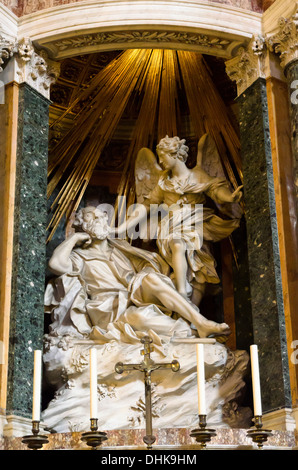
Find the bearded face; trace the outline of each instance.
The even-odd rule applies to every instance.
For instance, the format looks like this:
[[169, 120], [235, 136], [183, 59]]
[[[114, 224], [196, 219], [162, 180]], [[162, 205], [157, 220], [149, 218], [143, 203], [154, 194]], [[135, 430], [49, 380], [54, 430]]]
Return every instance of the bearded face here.
[[108, 220], [106, 214], [98, 210], [94, 211], [84, 211], [84, 208], [79, 216], [79, 219], [76, 225], [80, 226], [83, 231], [90, 235], [92, 239], [103, 240], [107, 238], [111, 231], [111, 229], [108, 224]]

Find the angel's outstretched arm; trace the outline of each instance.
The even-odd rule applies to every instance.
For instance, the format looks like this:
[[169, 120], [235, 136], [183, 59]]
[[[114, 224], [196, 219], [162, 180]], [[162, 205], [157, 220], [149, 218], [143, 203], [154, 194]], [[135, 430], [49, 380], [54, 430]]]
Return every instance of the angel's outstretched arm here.
[[227, 185], [220, 185], [216, 190], [216, 202], [221, 203], [235, 203], [240, 202], [242, 198], [242, 194], [241, 190], [243, 186], [239, 186], [234, 192], [230, 191], [230, 190]]
[[[209, 134], [204, 134], [200, 139], [198, 144], [197, 161], [197, 167], [205, 172], [209, 177], [209, 181], [213, 180], [216, 183], [217, 179], [225, 180], [225, 174], [218, 150], [214, 138]], [[239, 203], [242, 197], [240, 190], [244, 186], [239, 186], [233, 193], [229, 188], [228, 182], [227, 184], [217, 184], [211, 186], [207, 193], [215, 202], [220, 204], [229, 203]]]

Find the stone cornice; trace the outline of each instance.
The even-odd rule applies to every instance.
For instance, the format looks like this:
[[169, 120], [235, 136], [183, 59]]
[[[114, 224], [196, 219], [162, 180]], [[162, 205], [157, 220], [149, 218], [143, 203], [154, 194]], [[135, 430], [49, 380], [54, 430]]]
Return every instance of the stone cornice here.
[[[25, 37], [30, 36], [33, 42], [37, 47], [45, 48], [53, 59], [59, 59], [77, 54], [95, 52], [112, 49], [116, 46], [120, 48], [127, 48], [127, 43], [131, 48], [134, 43], [139, 47], [154, 47], [158, 44], [162, 47], [180, 48], [184, 46], [191, 51], [195, 49], [227, 58], [232, 57], [234, 50], [243, 43], [247, 43], [253, 33], [259, 34], [262, 29], [262, 14], [223, 4], [212, 3], [198, 0], [115, 0], [86, 0], [84, 1], [55, 7], [28, 15], [19, 19], [19, 37]], [[221, 41], [229, 41], [228, 47], [218, 47]], [[209, 45], [211, 40], [214, 48]]]

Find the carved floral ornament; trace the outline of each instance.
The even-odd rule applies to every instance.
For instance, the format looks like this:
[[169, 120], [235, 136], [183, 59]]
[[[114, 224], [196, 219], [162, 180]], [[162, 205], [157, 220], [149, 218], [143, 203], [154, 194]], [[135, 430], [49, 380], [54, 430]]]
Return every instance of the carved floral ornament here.
[[77, 49], [105, 44], [138, 44], [142, 43], [147, 44], [151, 43], [162, 44], [167, 44], [171, 45], [178, 44], [196, 45], [208, 48], [214, 48], [218, 50], [225, 50], [231, 44], [230, 40], [218, 37], [201, 34], [170, 31], [121, 31], [117, 32], [105, 32], [82, 35], [70, 38], [62, 39], [53, 43], [58, 52], [61, 52], [66, 50]]

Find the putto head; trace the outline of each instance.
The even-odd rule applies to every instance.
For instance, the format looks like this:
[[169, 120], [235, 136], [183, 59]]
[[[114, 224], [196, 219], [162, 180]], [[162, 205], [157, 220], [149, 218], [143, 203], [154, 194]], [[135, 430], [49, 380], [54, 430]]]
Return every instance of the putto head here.
[[186, 140], [184, 139], [180, 139], [178, 136], [172, 137], [167, 136], [160, 140], [160, 141], [156, 148], [158, 155], [159, 155], [163, 153], [170, 153], [171, 155], [172, 156], [177, 158], [184, 162], [187, 161], [189, 148], [185, 144]]

